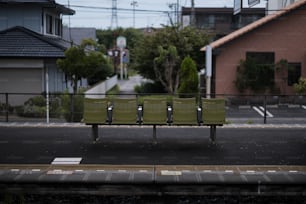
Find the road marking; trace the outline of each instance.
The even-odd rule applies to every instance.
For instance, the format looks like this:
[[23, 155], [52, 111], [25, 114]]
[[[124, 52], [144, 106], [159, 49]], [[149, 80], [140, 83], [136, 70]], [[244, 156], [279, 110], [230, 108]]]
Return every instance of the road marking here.
[[72, 165], [76, 164], [74, 165], [80, 164], [80, 163], [82, 159], [81, 157], [77, 157], [67, 158], [62, 157], [58, 158], [55, 158], [52, 162], [51, 164], [56, 165], [63, 165], [65, 164]]
[[38, 169], [32, 169], [32, 172], [40, 172], [42, 170]]
[[299, 171], [294, 170], [290, 170], [289, 173], [297, 173]]
[[302, 108], [306, 110], [306, 105], [302, 105]]
[[204, 173], [211, 173], [213, 171], [211, 170], [203, 170]]
[[[259, 107], [253, 106], [252, 108], [263, 117], [265, 116], [264, 111], [264, 107], [260, 106]], [[266, 110], [266, 116], [269, 117], [273, 117], [273, 116], [270, 112]]]
[[233, 173], [235, 171], [231, 170], [225, 170], [225, 173]]
[[247, 170], [246, 173], [255, 173], [255, 171], [253, 170]]
[[271, 173], [276, 173], [276, 171], [274, 170], [269, 170], [266, 172]]
[[[270, 112], [266, 110], [266, 113], [267, 117], [273, 117], [273, 116]], [[263, 112], [263, 114], [265, 110], [264, 107], [260, 106], [259, 107]]]
[[19, 172], [21, 170], [17, 169], [11, 169], [11, 172]]

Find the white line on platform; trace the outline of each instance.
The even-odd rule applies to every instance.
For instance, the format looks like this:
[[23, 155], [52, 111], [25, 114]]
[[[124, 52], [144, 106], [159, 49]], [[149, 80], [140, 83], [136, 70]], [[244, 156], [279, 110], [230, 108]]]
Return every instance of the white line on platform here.
[[182, 175], [182, 172], [180, 171], [175, 171], [161, 170], [161, 175], [168, 176], [178, 176]]
[[60, 165], [68, 164], [66, 165], [80, 164], [80, 163], [82, 159], [81, 157], [77, 157], [67, 158], [62, 157], [60, 158], [55, 158], [52, 162], [51, 164], [55, 164], [57, 165], [62, 164]]

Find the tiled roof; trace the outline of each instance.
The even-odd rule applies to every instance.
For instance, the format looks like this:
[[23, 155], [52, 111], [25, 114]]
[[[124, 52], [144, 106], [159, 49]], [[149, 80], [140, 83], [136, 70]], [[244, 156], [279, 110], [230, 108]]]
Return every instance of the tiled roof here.
[[62, 14], [67, 15], [71, 15], [75, 14], [75, 11], [60, 4], [58, 4], [54, 1], [56, 0], [0, 0], [0, 4], [21, 4], [19, 3], [26, 4], [38, 4], [46, 6], [44, 7], [54, 8]]
[[23, 27], [14, 27], [0, 32], [0, 57], [22, 57], [49, 58], [53, 58], [64, 57], [64, 52], [67, 48], [67, 46], [63, 46], [60, 39], [53, 39], [34, 32]]
[[[213, 49], [217, 48], [247, 33], [252, 31], [257, 28], [270, 22], [292, 11], [297, 9], [302, 6], [306, 5], [306, 0], [300, 0], [290, 5], [285, 8], [274, 13], [266, 16], [246, 26], [227, 35], [226, 36], [215, 41], [210, 44], [212, 48]], [[201, 47], [201, 51], [205, 51], [207, 47], [203, 47], [202, 49]]]

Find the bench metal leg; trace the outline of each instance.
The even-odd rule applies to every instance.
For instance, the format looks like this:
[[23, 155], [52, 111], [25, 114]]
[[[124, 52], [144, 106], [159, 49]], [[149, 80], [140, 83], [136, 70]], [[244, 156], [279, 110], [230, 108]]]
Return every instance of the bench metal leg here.
[[156, 125], [153, 125], [153, 144], [157, 144], [156, 130]]
[[98, 126], [99, 125], [96, 124], [92, 125], [92, 137], [94, 142], [96, 142], [98, 139]]
[[213, 144], [214, 142], [215, 144], [216, 136], [216, 125], [211, 125], [210, 128], [210, 138]]

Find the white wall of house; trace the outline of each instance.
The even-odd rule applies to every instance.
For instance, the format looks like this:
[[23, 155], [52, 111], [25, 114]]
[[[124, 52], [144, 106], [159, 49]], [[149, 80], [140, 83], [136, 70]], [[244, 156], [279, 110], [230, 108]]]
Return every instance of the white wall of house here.
[[274, 12], [284, 8], [285, 7], [297, 1], [300, 1], [298, 0], [270, 0], [267, 2], [267, 6], [268, 14], [273, 14]]

